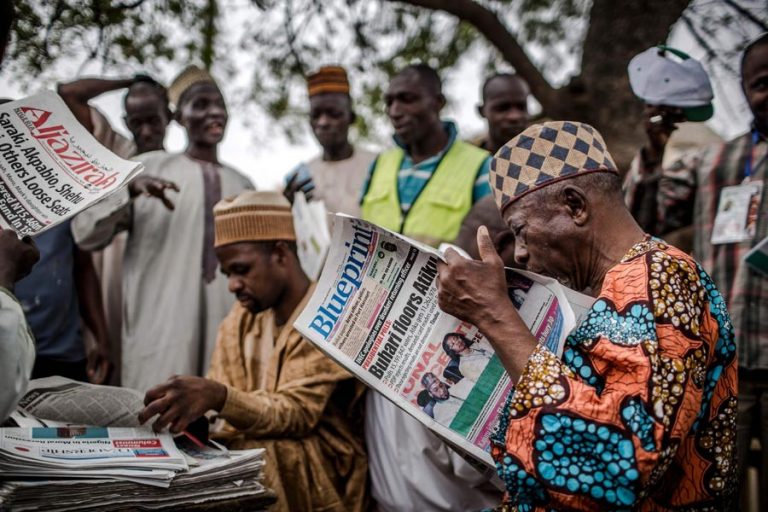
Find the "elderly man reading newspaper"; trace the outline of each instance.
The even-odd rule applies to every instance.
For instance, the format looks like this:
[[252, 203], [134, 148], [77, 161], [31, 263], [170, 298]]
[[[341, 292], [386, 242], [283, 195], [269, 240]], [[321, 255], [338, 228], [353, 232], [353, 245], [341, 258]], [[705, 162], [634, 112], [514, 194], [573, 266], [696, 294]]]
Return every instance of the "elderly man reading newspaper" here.
[[642, 231], [623, 204], [619, 174], [600, 134], [589, 125], [573, 122], [550, 122], [530, 127], [499, 150], [493, 160], [491, 178], [496, 202], [505, 221], [515, 233], [515, 261], [532, 271], [548, 273], [576, 290], [589, 290], [597, 299], [586, 317], [568, 337], [562, 360], [535, 340], [508, 298], [503, 264], [483, 227], [477, 232], [481, 261], [467, 260], [449, 251], [439, 269], [439, 303], [442, 310], [474, 324], [488, 338], [515, 386], [505, 405], [491, 450], [506, 488], [505, 505], [526, 510], [610, 510], [728, 509], [735, 486], [736, 354], [731, 322], [722, 297], [708, 275], [693, 258]]

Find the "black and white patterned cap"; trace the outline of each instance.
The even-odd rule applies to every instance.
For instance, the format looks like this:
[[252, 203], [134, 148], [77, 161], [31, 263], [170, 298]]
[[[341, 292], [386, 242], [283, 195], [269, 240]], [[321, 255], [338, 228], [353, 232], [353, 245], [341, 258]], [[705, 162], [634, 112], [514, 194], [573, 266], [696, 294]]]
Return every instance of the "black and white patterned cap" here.
[[618, 174], [618, 170], [600, 133], [591, 126], [583, 123], [571, 121], [557, 121], [533, 125], [505, 144], [493, 157], [489, 177], [490, 183], [497, 205], [502, 213], [507, 206], [529, 193], [562, 180], [593, 172], [609, 172]]

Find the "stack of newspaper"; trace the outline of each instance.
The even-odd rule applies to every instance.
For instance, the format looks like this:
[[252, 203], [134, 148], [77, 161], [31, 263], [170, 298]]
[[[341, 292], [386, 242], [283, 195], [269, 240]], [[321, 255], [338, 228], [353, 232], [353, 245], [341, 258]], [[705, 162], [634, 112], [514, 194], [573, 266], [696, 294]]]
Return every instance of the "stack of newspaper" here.
[[189, 471], [180, 473], [165, 487], [147, 486], [124, 479], [119, 481], [103, 478], [88, 479], [74, 478], [62, 479], [32, 478], [4, 481], [0, 481], [0, 510], [27, 511], [54, 511], [87, 510], [109, 511], [142, 509], [151, 510], [171, 509], [176, 510], [191, 510], [202, 508], [220, 509], [224, 503], [236, 503], [236, 509], [261, 510], [275, 501], [274, 494], [263, 486], [260, 481], [264, 463], [263, 450], [250, 450], [225, 452], [212, 448], [201, 449], [191, 444], [180, 447], [190, 466]]
[[274, 494], [261, 484], [264, 454], [262, 449], [231, 451], [184, 437], [173, 439], [169, 433], [158, 434], [137, 425], [137, 414], [142, 406], [142, 395], [134, 390], [86, 384], [58, 377], [34, 380], [11, 418], [16, 427], [0, 428], [0, 510], [41, 510], [52, 511], [81, 510], [174, 509], [193, 510], [199, 507], [220, 508], [223, 503], [234, 502], [238, 508], [246, 504], [248, 509], [258, 510], [274, 502]]

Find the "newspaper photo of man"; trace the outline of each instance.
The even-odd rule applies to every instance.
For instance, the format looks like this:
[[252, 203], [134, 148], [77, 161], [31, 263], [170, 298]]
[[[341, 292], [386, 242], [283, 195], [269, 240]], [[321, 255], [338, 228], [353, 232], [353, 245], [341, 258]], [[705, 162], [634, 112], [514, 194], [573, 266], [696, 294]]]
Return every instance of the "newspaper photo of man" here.
[[450, 385], [442, 381], [433, 372], [428, 372], [423, 375], [421, 382], [431, 399], [431, 402], [423, 406], [422, 410], [428, 414], [438, 422], [445, 426], [450, 426], [453, 419], [467, 398], [474, 384], [466, 378], [456, 384]]
[[446, 379], [456, 383], [463, 379], [468, 379], [476, 383], [494, 353], [489, 343], [484, 339], [476, 341], [470, 339], [460, 332], [452, 332], [445, 335], [442, 342], [442, 348], [451, 359], [443, 374]]

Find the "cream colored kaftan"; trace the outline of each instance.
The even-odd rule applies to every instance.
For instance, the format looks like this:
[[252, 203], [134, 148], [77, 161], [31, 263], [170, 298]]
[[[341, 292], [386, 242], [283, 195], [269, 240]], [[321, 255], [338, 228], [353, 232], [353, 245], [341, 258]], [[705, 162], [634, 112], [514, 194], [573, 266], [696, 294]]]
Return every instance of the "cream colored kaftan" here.
[[[228, 292], [226, 279], [218, 271], [213, 282], [207, 283], [203, 280], [204, 186], [201, 163], [184, 155], [158, 151], [144, 154], [137, 157], [146, 167], [145, 174], [175, 182], [181, 191], [167, 194], [176, 206], [171, 212], [156, 198], [138, 197], [131, 201], [126, 191], [114, 195], [74, 217], [72, 229], [76, 242], [85, 250], [98, 249], [107, 245], [115, 234], [124, 229], [129, 229], [123, 269], [122, 385], [144, 391], [175, 374], [204, 375], [210, 359], [219, 323], [226, 315], [235, 298]], [[231, 168], [219, 167], [222, 197], [234, 196], [253, 185], [246, 178]]]
[[367, 511], [366, 487], [367, 465], [362, 431], [363, 385], [304, 339], [292, 326], [312, 292], [311, 287], [290, 319], [280, 328], [276, 327], [272, 310], [254, 315], [237, 302], [222, 324], [208, 377], [228, 386], [228, 395], [218, 423], [218, 435], [233, 449], [264, 447], [267, 451], [265, 484], [277, 493], [278, 501], [273, 510], [286, 511]]
[[0, 422], [4, 421], [13, 411], [21, 397], [26, 391], [32, 370], [35, 357], [35, 341], [27, 323], [21, 306], [12, 293], [4, 288], [0, 287]]

